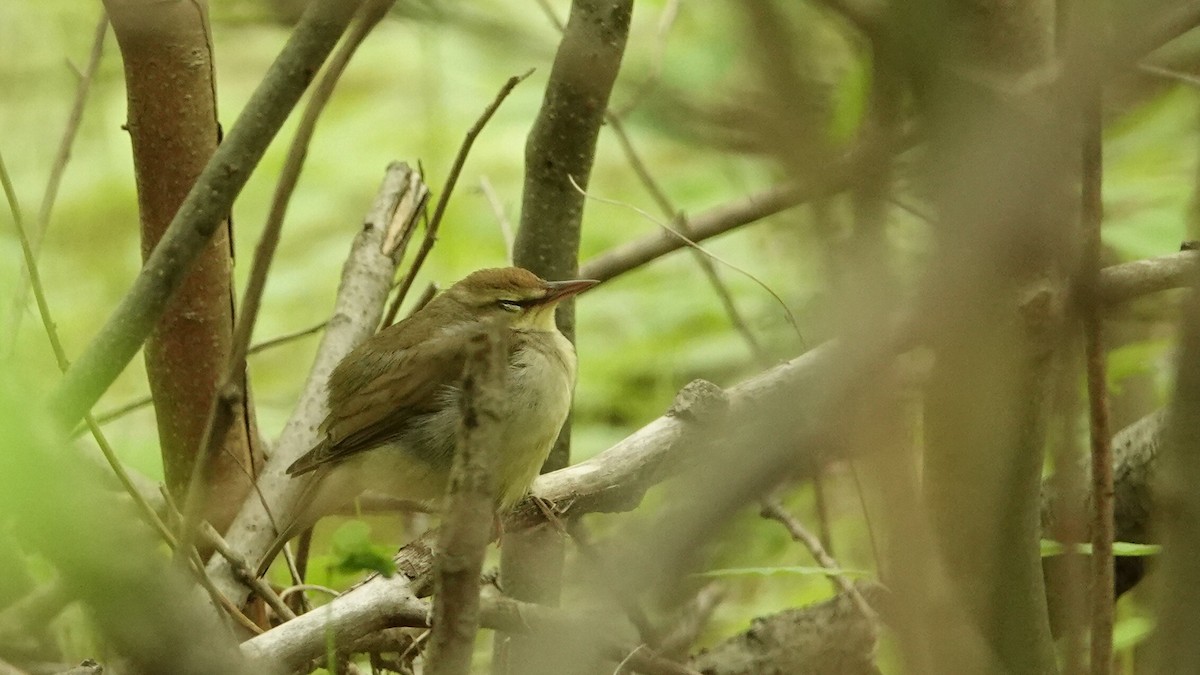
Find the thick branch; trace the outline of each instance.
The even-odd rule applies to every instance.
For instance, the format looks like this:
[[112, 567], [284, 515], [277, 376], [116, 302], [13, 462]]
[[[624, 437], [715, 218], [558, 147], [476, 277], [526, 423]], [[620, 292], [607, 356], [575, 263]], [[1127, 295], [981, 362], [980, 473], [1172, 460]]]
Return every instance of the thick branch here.
[[[293, 480], [284, 469], [317, 442], [316, 430], [326, 413], [326, 382], [335, 365], [355, 346], [371, 335], [378, 323], [395, 270], [396, 260], [380, 251], [390, 228], [401, 226], [415, 217], [416, 213], [397, 214], [405, 194], [421, 185], [419, 179], [407, 165], [396, 163], [389, 167], [378, 195], [352, 247], [351, 255], [344, 268], [333, 315], [324, 333], [313, 365], [296, 408], [284, 429], [259, 477], [258, 488], [245, 502], [226, 535], [228, 544], [250, 561], [259, 561], [276, 532], [273, 517], [282, 517], [291, 512], [304, 484], [303, 480]], [[223, 593], [235, 598], [243, 596], [245, 591], [223, 559], [213, 559], [209, 566], [210, 575]], [[269, 512], [261, 500], [269, 504]]]
[[[599, 133], [620, 66], [629, 32], [633, 0], [572, 0], [569, 17], [554, 59], [541, 106], [525, 145], [525, 175], [520, 218], [513, 249], [513, 263], [553, 281], [577, 277], [584, 197], [575, 186], [588, 187]], [[506, 538], [502, 551], [501, 584], [512, 597], [530, 601], [553, 602], [559, 594], [563, 559], [562, 543], [555, 532], [536, 532]], [[530, 643], [499, 636], [494, 645], [492, 673], [534, 675], [531, 669], [535, 656]], [[570, 463], [570, 422], [569, 418], [544, 464], [543, 472], [561, 468]], [[567, 300], [557, 308], [557, 326], [568, 339], [574, 340], [574, 300]]]
[[310, 4], [285, 47], [188, 194], [158, 245], [145, 263], [134, 284], [92, 342], [73, 365], [52, 397], [51, 405], [61, 425], [70, 428], [93, 405], [139, 349], [193, 263], [213, 235], [281, 125], [351, 19], [358, 4], [357, 0], [318, 0]]
[[[131, 138], [137, 187], [143, 260], [149, 257], [218, 145], [216, 96], [208, 18], [204, 5], [133, 0], [106, 1], [123, 57], [128, 104], [127, 127]], [[209, 410], [217, 396], [223, 369], [230, 356], [233, 320], [231, 229], [228, 219], [222, 218], [156, 323], [145, 349], [147, 375], [153, 399], [167, 486], [182, 504], [199, 450]], [[243, 396], [230, 407], [230, 430], [210, 466], [204, 515], [219, 531], [225, 528], [251, 487], [255, 465], [262, 462], [252, 451], [251, 417]]]

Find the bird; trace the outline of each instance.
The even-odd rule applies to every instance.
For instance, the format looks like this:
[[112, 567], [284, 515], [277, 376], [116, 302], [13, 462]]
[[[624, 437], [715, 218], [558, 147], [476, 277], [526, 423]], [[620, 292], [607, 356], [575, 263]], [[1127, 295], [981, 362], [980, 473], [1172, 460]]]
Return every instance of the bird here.
[[353, 350], [332, 370], [328, 385], [328, 413], [319, 427], [320, 441], [286, 469], [287, 474], [306, 481], [292, 516], [281, 526], [259, 567], [260, 576], [287, 542], [321, 518], [344, 507], [367, 489], [411, 501], [428, 501], [444, 496], [454, 456], [460, 419], [461, 381], [470, 340], [493, 325], [507, 332], [507, 365], [503, 406], [494, 465], [498, 513], [521, 501], [548, 455], [569, 413], [576, 377], [575, 346], [556, 328], [556, 309], [561, 302], [600, 283], [589, 279], [547, 281], [520, 267], [479, 269], [449, 287], [407, 318], [380, 331]]

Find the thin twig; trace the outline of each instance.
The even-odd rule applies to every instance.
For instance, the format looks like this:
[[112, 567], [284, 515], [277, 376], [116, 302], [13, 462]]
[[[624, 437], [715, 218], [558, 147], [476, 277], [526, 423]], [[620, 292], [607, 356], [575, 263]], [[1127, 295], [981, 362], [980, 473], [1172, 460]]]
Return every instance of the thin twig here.
[[296, 618], [296, 614], [283, 602], [282, 597], [274, 592], [270, 585], [256, 575], [245, 558], [231, 548], [220, 534], [208, 524], [204, 523], [200, 535], [216, 552], [228, 560], [235, 574], [281, 618], [285, 620], [290, 620]]
[[75, 98], [55, 156], [40, 206], [35, 229], [31, 234], [31, 244], [36, 259], [40, 250], [40, 243], [44, 240], [65, 170], [69, 162], [73, 145], [78, 133], [91, 86], [95, 78], [103, 52], [109, 21], [106, 13], [102, 10], [94, 30], [92, 44], [87, 63], [77, 82]]
[[619, 659], [630, 668], [639, 673], [646, 675], [701, 675], [699, 672], [689, 667], [664, 658], [655, 653], [644, 645], [639, 646], [631, 651], [627, 648], [613, 643], [606, 648], [609, 658]]
[[[795, 185], [783, 185], [772, 187], [738, 200], [712, 208], [689, 220], [693, 233], [692, 241], [700, 242], [761, 220], [804, 203], [814, 198], [838, 193], [849, 186], [849, 172], [845, 171], [818, 186], [802, 187]], [[625, 273], [635, 270], [661, 257], [689, 245], [669, 232], [663, 231], [630, 241], [594, 256], [580, 267], [580, 276], [605, 282]]]
[[325, 329], [328, 324], [328, 320], [324, 320], [306, 328], [302, 329], [267, 340], [252, 346], [247, 350], [247, 356], [251, 355], [293, 342], [299, 339], [313, 335]]
[[430, 302], [436, 295], [439, 289], [436, 283], [430, 282], [414, 302], [408, 316], [414, 314]]
[[291, 595], [298, 592], [315, 591], [324, 593], [332, 598], [336, 598], [342, 593], [329, 587], [308, 583], [292, 585], [279, 593], [281, 600], [285, 600]]
[[513, 251], [515, 236], [512, 224], [505, 211], [504, 206], [487, 176], [483, 174], [480, 178], [480, 189], [493, 213], [501, 230], [506, 249], [506, 259], [511, 262], [513, 258]]
[[565, 26], [563, 22], [556, 12], [547, 0], [536, 0], [540, 8], [551, 24], [556, 28], [559, 33], [563, 32]]
[[657, 86], [661, 78], [668, 38], [678, 15], [680, 0], [667, 0], [660, 13], [650, 59], [649, 72], [645, 78], [637, 87], [624, 105], [616, 109], [610, 108], [610, 115], [616, 118], [624, 119], [639, 106]]
[[[318, 333], [327, 326], [328, 321], [322, 321], [312, 326], [290, 333], [279, 336], [251, 346], [247, 352], [247, 357]], [[95, 420], [98, 424], [103, 425], [132, 413], [153, 404], [153, 397], [148, 394], [121, 405], [113, 409], [95, 416]], [[77, 437], [84, 432], [86, 426], [82, 425], [73, 432], [72, 437]]]
[[[92, 45], [84, 71], [78, 74], [75, 97], [51, 169], [41, 203], [34, 229], [29, 235], [34, 261], [39, 258], [43, 241], [49, 226], [50, 218], [81, 122], [91, 86], [99, 65], [108, 28], [108, 16], [102, 9], [93, 36]], [[11, 318], [10, 350], [14, 348], [23, 314], [19, 309], [25, 305], [28, 289], [28, 276], [21, 279], [19, 288], [15, 296]]]
[[1138, 69], [1144, 72], [1173, 80], [1190, 86], [1194, 88], [1200, 88], [1200, 77], [1181, 71], [1152, 64], [1143, 63], [1138, 65]]
[[[690, 237], [694, 234], [685, 214], [678, 210], [649, 171], [633, 144], [619, 118], [615, 114], [607, 113], [606, 118], [607, 124], [616, 137], [631, 166], [666, 218], [676, 224], [682, 233]], [[701, 251], [693, 249], [693, 256], [718, 297], [734, 328], [743, 339], [760, 367], [768, 367], [771, 362], [771, 357], [751, 330], [734, 301], [731, 293], [719, 275], [712, 261]]]
[[1081, 216], [1084, 244], [1083, 284], [1085, 289], [1084, 326], [1091, 445], [1093, 512], [1091, 535], [1093, 550], [1091, 558], [1091, 674], [1104, 675], [1112, 671], [1114, 588], [1113, 538], [1114, 534], [1113, 471], [1113, 453], [1107, 397], [1107, 357], [1104, 344], [1103, 309], [1097, 290], [1100, 278], [1102, 245], [1101, 241], [1103, 160], [1102, 153], [1102, 93], [1098, 85], [1084, 100], [1083, 123]]
[[451, 194], [475, 140], [499, 107], [515, 87], [531, 75], [532, 69], [521, 75], [510, 77], [494, 98], [467, 132], [448, 174], [432, 216], [426, 227], [424, 239], [412, 263], [382, 321], [382, 326], [388, 326], [392, 324], [420, 269], [437, 239], [437, 233]]
[[685, 245], [701, 252], [708, 257], [742, 274], [755, 283], [775, 299], [783, 312], [787, 321], [796, 334], [802, 346], [806, 344], [805, 340], [794, 315], [784, 300], [772, 289], [752, 273], [716, 255], [702, 247], [690, 238], [667, 224], [655, 218], [642, 209], [630, 204], [597, 196], [587, 192], [575, 182], [573, 177], [568, 177], [572, 185], [587, 198], [612, 205], [619, 206], [632, 210], [677, 238]]
[[244, 375], [246, 358], [269, 272], [280, 237], [287, 207], [299, 177], [316, 124], [349, 61], [370, 30], [383, 18], [394, 0], [369, 0], [359, 8], [357, 19], [341, 46], [330, 60], [306, 105], [277, 186], [268, 218], [256, 248], [233, 336], [230, 353], [223, 379], [218, 386], [187, 487], [181, 543], [185, 552], [191, 545], [205, 494], [205, 479], [208, 466], [217, 449], [223, 447], [233, 416], [235, 404], [244, 398]]
[[[804, 545], [810, 552], [819, 565], [828, 570], [840, 569], [836, 561], [825, 551], [817, 537], [808, 531], [800, 522], [785, 511], [779, 503], [773, 500], [764, 500], [761, 512], [763, 517], [780, 522], [788, 531], [794, 540]], [[851, 582], [843, 574], [831, 574], [830, 579], [840, 591], [850, 597], [864, 617], [874, 625], [878, 626], [878, 616], [874, 609], [870, 606]]]

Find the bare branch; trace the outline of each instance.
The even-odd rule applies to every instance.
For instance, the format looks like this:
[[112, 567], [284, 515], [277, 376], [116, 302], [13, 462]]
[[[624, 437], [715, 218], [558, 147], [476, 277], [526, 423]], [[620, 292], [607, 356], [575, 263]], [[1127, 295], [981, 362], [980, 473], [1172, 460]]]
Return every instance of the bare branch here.
[[[108, 28], [108, 15], [102, 11], [96, 26], [87, 64], [83, 72], [79, 74], [74, 101], [55, 156], [43, 196], [34, 230], [29, 235], [31, 247], [34, 253], [34, 260], [38, 259], [62, 179], [70, 159], [71, 151], [80, 125], [90, 89], [99, 65]], [[20, 310], [27, 300], [27, 277], [24, 277], [13, 301], [13, 310], [11, 314], [11, 339], [15, 342], [23, 314]]]
[[[1083, 320], [1091, 447], [1092, 505], [1091, 539], [1092, 543], [1090, 595], [1091, 602], [1090, 661], [1092, 675], [1106, 675], [1113, 670], [1114, 573], [1113, 542], [1114, 533], [1113, 450], [1109, 419], [1107, 355], [1105, 347], [1103, 307], [1095, 291], [1100, 280], [1102, 250], [1101, 231], [1103, 216], [1102, 186], [1103, 176], [1103, 94], [1098, 85], [1083, 93], [1082, 117], [1081, 216], [1083, 250], [1081, 311]], [[1098, 35], [1102, 23], [1095, 18], [1084, 19], [1083, 15], [1094, 16], [1095, 9], [1078, 7], [1073, 13], [1080, 24], [1076, 29], [1081, 44], [1083, 32]], [[1081, 60], [1075, 67], [1084, 69], [1089, 64]]]
[[368, 33], [386, 14], [394, 0], [370, 0], [361, 7], [360, 17], [325, 69], [306, 105], [279, 179], [265, 226], [257, 245], [232, 338], [232, 342], [224, 372], [219, 381], [199, 446], [200, 450], [192, 466], [184, 504], [181, 543], [185, 552], [190, 548], [204, 501], [207, 483], [205, 478], [218, 449], [225, 446], [225, 440], [236, 418], [236, 405], [245, 401], [245, 372], [246, 358], [272, 261], [279, 241], [288, 204], [299, 177], [316, 124], [337, 83], [353, 55]]
[[[808, 531], [799, 520], [787, 513], [777, 501], [768, 499], [763, 504], [761, 512], [762, 516], [779, 522], [787, 529], [793, 540], [803, 544], [821, 567], [830, 570], [840, 569], [837, 562], [827, 553], [820, 540]], [[879, 621], [876, 613], [853, 585], [841, 574], [832, 574], [831, 578], [839, 590], [851, 599], [864, 618], [873, 624]]]
[[440, 530], [435, 570], [435, 592], [432, 615], [432, 628], [425, 672], [429, 675], [465, 675], [469, 673], [479, 621], [480, 579], [486, 548], [490, 540], [495, 506], [496, 449], [499, 445], [507, 369], [507, 345], [502, 331], [493, 329], [477, 337], [469, 346], [462, 388], [461, 421], [446, 502], [446, 512]]
[[[841, 191], [849, 187], [849, 174], [839, 180], [809, 188], [787, 185], [771, 188], [734, 202], [716, 207], [689, 220], [692, 233], [689, 238], [693, 241], [700, 242], [799, 205], [812, 199]], [[636, 269], [663, 256], [687, 245], [667, 231], [658, 231], [595, 256], [580, 266], [579, 275], [585, 278], [607, 281], [619, 275]]]
[[[316, 443], [316, 429], [326, 413], [326, 382], [334, 366], [354, 347], [375, 331], [397, 262], [381, 252], [381, 247], [405, 192], [423, 185], [407, 165], [396, 163], [389, 166], [378, 195], [352, 247], [350, 256], [344, 268], [335, 307], [297, 406], [274, 447], [272, 455], [259, 477], [258, 489], [269, 505], [264, 505], [254, 493], [248, 498], [225, 536], [230, 546], [249, 560], [259, 560], [276, 533], [271, 512], [290, 513], [304, 481], [293, 480], [285, 472], [285, 467]], [[218, 588], [231, 597], [242, 597], [245, 591], [223, 559], [214, 558], [209, 564], [210, 574]]]
[[1173, 254], [1110, 266], [1100, 272], [1098, 294], [1102, 302], [1109, 306], [1135, 299], [1143, 295], [1187, 286], [1190, 281], [1190, 275], [1197, 269], [1200, 262], [1200, 251], [1183, 251]]
[[437, 239], [437, 233], [453, 190], [474, 142], [499, 107], [515, 87], [531, 75], [532, 69], [521, 75], [510, 77], [501, 88], [494, 99], [484, 110], [466, 134], [448, 174], [432, 216], [426, 228], [426, 234], [410, 268], [386, 313], [383, 322], [384, 326], [389, 325], [393, 322], [400, 306], [411, 288], [416, 276]]

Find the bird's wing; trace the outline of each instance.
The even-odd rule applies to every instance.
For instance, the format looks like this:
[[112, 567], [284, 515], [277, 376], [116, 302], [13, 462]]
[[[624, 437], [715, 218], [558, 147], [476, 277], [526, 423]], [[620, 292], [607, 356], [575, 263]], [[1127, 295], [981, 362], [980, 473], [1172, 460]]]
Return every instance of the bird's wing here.
[[407, 345], [390, 351], [377, 351], [349, 362], [344, 369], [340, 363], [330, 378], [331, 400], [338, 401], [322, 424], [326, 439], [288, 467], [288, 474], [302, 474], [327, 463], [339, 461], [358, 452], [376, 447], [397, 437], [416, 416], [437, 411], [445, 402], [440, 390], [458, 386], [464, 367], [467, 343], [477, 330], [464, 329]]

